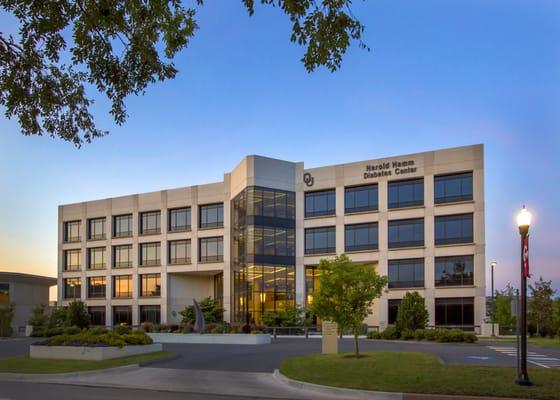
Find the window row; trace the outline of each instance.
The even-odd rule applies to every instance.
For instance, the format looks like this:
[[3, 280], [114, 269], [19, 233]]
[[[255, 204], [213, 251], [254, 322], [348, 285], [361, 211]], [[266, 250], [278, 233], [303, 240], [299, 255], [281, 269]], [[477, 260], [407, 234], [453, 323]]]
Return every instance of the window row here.
[[[466, 214], [439, 216], [435, 216], [435, 245], [473, 243], [473, 213]], [[424, 218], [416, 218], [415, 219], [395, 220], [388, 222], [388, 249], [424, 246]], [[365, 250], [378, 250], [378, 222], [369, 223], [345, 225], [345, 252]], [[305, 255], [336, 253], [336, 226], [309, 228], [305, 229]]]
[[[434, 177], [434, 204], [442, 204], [463, 201], [469, 201], [473, 199], [473, 172], [441, 175]], [[388, 209], [408, 207], [424, 206], [424, 177], [405, 180], [388, 182]], [[346, 213], [351, 213], [378, 210], [378, 184], [365, 185], [345, 188], [344, 206]], [[310, 217], [335, 215], [336, 203], [335, 189], [331, 189], [305, 193], [305, 217]]]
[[[199, 262], [219, 262], [223, 261], [223, 237], [199, 238]], [[167, 264], [174, 265], [191, 264], [191, 239], [179, 240], [168, 241]], [[161, 259], [160, 242], [139, 243], [139, 266], [157, 266], [161, 265]], [[112, 257], [111, 264], [112, 268], [131, 268], [133, 265], [132, 244], [120, 245], [112, 246]], [[86, 249], [86, 268], [92, 270], [101, 269], [105, 269], [107, 265], [106, 254], [106, 247], [95, 247]], [[80, 271], [82, 266], [81, 257], [81, 249], [64, 250], [64, 269], [67, 271]]]
[[[453, 256], [435, 257], [434, 280], [435, 287], [464, 286], [470, 286], [474, 284], [474, 257], [471, 255], [464, 255], [460, 256]], [[388, 287], [393, 289], [402, 288], [421, 288], [425, 286], [424, 258], [389, 260], [388, 265]]]
[[[199, 205], [199, 229], [223, 227], [223, 203], [218, 204]], [[191, 207], [168, 209], [168, 232], [176, 232], [189, 231], [191, 228]], [[157, 234], [161, 233], [161, 211], [157, 210], [155, 211], [143, 212], [139, 214], [139, 234], [144, 235]], [[112, 236], [116, 238], [129, 237], [133, 234], [133, 214], [124, 214], [113, 216], [113, 229]], [[87, 219], [86, 234], [88, 240], [100, 240], [106, 238], [106, 217], [96, 218]], [[81, 221], [72, 221], [64, 222], [64, 231], [63, 240], [68, 243], [81, 241], [80, 230]]]
[[[158, 305], [140, 305], [138, 310], [139, 312], [139, 319], [140, 323], [148, 322], [154, 324], [161, 324], [161, 307]], [[132, 325], [132, 306], [112, 306], [113, 327], [122, 324]], [[102, 306], [93, 306], [88, 308], [88, 313], [90, 317], [91, 326], [107, 326], [106, 307]]]
[[[474, 328], [474, 297], [460, 297], [458, 298], [435, 298], [435, 327], [453, 327], [470, 329]], [[402, 299], [392, 299], [388, 301], [388, 324], [395, 324], [398, 313], [398, 308]]]
[[[161, 293], [160, 274], [140, 274], [138, 281], [139, 286], [138, 291], [140, 297], [159, 297]], [[133, 279], [132, 275], [118, 275], [112, 277], [112, 298], [132, 298], [133, 294]], [[86, 297], [92, 299], [99, 298], [106, 299], [106, 276], [87, 277]], [[63, 293], [65, 299], [81, 299], [81, 278], [65, 278], [63, 284]]]

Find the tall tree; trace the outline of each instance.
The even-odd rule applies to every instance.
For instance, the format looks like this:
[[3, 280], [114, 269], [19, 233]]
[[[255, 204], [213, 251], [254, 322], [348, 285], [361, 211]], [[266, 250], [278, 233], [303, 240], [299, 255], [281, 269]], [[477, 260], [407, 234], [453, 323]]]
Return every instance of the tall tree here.
[[533, 285], [529, 284], [530, 294], [530, 299], [528, 303], [528, 315], [529, 323], [535, 326], [537, 335], [551, 334], [551, 330], [553, 310], [553, 297], [556, 292], [552, 287], [552, 281], [543, 281], [542, 275]]
[[414, 291], [415, 292], [407, 292], [400, 303], [395, 323], [398, 331], [402, 332], [407, 329], [413, 331], [420, 329], [424, 329], [428, 323], [429, 319], [429, 314], [425, 304], [425, 300], [418, 292]]
[[[19, 21], [19, 33], [15, 35], [0, 31], [0, 105], [4, 106], [6, 118], [17, 117], [23, 135], [48, 135], [62, 138], [79, 146], [107, 133], [97, 128], [90, 110], [93, 99], [86, 94], [86, 86], [93, 86], [111, 101], [110, 113], [117, 124], [123, 124], [127, 116], [125, 102], [127, 95], [143, 95], [149, 84], [174, 78], [178, 72], [173, 63], [174, 56], [187, 46], [198, 28], [196, 17], [197, 9], [203, 5], [203, 0], [191, 0], [188, 7], [180, 0], [0, 0], [0, 7]], [[333, 71], [340, 68], [343, 56], [352, 41], [357, 41], [360, 47], [367, 48], [361, 39], [364, 27], [351, 11], [352, 0], [260, 0], [261, 4], [278, 7], [292, 22], [291, 41], [306, 49], [301, 60], [309, 73], [322, 65]], [[255, 0], [241, 0], [249, 14], [255, 13]]]
[[495, 307], [494, 322], [504, 327], [514, 327], [516, 323], [516, 317], [512, 315], [512, 305], [515, 300], [515, 290], [509, 282], [506, 287], [502, 290], [496, 290], [495, 297]]
[[341, 330], [351, 330], [354, 336], [356, 358], [360, 356], [358, 337], [361, 331], [363, 321], [372, 312], [371, 307], [373, 300], [380, 297], [383, 289], [387, 283], [387, 277], [378, 275], [374, 268], [369, 265], [353, 264], [347, 255], [343, 254], [331, 260], [322, 259], [318, 267], [321, 273], [319, 291], [315, 293], [312, 305], [312, 312], [321, 319], [336, 322]]

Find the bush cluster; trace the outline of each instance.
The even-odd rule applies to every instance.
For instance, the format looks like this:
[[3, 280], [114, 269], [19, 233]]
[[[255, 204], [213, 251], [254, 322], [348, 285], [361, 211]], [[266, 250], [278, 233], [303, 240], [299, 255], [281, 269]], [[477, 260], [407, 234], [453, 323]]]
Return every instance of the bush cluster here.
[[42, 305], [36, 307], [32, 310], [32, 314], [28, 322], [33, 328], [31, 336], [36, 337], [50, 337], [63, 334], [74, 334], [79, 332], [83, 329], [87, 329], [90, 324], [90, 318], [84, 303], [80, 301], [73, 301], [66, 307], [62, 307], [54, 309], [48, 315], [46, 306]]
[[472, 333], [463, 331], [459, 329], [419, 329], [415, 330], [405, 329], [400, 333], [396, 326], [390, 325], [382, 332], [369, 332], [367, 335], [368, 339], [403, 340], [415, 340], [420, 341], [424, 340], [429, 341], [434, 341], [442, 343], [449, 342], [460, 342], [473, 343], [477, 341], [476, 335]]
[[13, 332], [13, 328], [11, 326], [15, 311], [15, 304], [12, 303], [6, 306], [0, 306], [0, 337], [8, 337], [12, 336]]
[[94, 328], [81, 330], [77, 333], [65, 333], [50, 337], [39, 343], [40, 345], [53, 346], [89, 346], [93, 347], [102, 346], [111, 346], [122, 347], [126, 345], [145, 345], [153, 343], [152, 339], [143, 332], [138, 331], [122, 334], [120, 334], [115, 331], [111, 332]]

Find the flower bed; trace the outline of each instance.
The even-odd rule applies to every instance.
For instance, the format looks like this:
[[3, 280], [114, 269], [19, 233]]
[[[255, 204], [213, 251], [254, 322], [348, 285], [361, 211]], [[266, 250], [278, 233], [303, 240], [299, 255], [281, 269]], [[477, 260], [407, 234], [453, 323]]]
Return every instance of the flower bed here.
[[421, 341], [423, 340], [441, 342], [439, 343], [452, 342], [460, 342], [473, 343], [477, 341], [476, 335], [472, 333], [463, 331], [459, 329], [418, 329], [414, 331], [405, 329], [401, 332], [398, 331], [395, 326], [389, 326], [382, 332], [369, 332], [367, 336], [368, 339], [403, 340], [416, 340]]

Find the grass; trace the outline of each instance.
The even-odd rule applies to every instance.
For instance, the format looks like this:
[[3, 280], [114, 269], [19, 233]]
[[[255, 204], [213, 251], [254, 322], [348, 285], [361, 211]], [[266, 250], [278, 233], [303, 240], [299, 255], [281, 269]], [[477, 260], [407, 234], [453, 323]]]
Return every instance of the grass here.
[[[526, 340], [530, 344], [547, 347], [560, 347], [560, 338], [556, 337], [557, 338], [541, 337], [531, 337]], [[513, 337], [498, 337], [494, 338], [490, 337], [479, 337], [479, 340], [489, 341], [504, 342], [510, 342], [515, 343], [517, 338]]]
[[520, 387], [514, 383], [517, 371], [513, 368], [469, 366], [442, 365], [434, 355], [425, 353], [378, 352], [374, 353], [366, 353], [364, 358], [356, 359], [344, 354], [324, 355], [310, 355], [288, 358], [282, 362], [280, 369], [283, 374], [292, 379], [318, 384], [346, 388], [394, 392], [459, 395], [517, 397], [537, 399], [557, 399], [560, 392], [560, 370], [554, 369], [531, 368], [528, 373], [535, 386], [529, 387]]
[[0, 359], [0, 372], [17, 373], [34, 373], [38, 374], [75, 372], [84, 371], [97, 370], [118, 367], [133, 364], [142, 364], [171, 357], [173, 353], [163, 351], [152, 353], [122, 358], [98, 361], [63, 360], [41, 359], [32, 359], [27, 356], [13, 357], [12, 358]]

